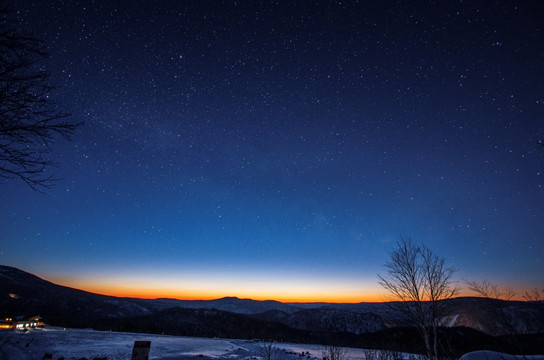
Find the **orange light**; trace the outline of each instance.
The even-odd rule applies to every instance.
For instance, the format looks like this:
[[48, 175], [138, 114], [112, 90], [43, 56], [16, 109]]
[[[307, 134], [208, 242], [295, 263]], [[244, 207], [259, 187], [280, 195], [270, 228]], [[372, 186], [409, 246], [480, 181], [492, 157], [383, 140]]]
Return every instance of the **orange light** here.
[[125, 276], [96, 277], [80, 278], [60, 278], [58, 283], [98, 294], [121, 297], [130, 297], [150, 299], [161, 298], [167, 298], [183, 300], [211, 300], [231, 296], [256, 300], [274, 300], [282, 302], [317, 302], [342, 303], [381, 302], [385, 300], [379, 295], [380, 289], [373, 282], [344, 281], [328, 278], [315, 279], [308, 276], [292, 277], [286, 282], [285, 277], [271, 276], [264, 274], [251, 275], [234, 273], [222, 274], [213, 274], [190, 274], [193, 276], [154, 276], [154, 274], [144, 274]]

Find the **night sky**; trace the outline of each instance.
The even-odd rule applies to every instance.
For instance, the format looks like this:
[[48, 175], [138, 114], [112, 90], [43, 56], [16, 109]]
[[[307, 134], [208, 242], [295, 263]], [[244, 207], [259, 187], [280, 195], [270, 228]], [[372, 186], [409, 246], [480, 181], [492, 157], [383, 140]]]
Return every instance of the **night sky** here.
[[521, 291], [544, 286], [544, 148], [537, 144], [544, 136], [544, 5], [539, 1], [279, 1], [12, 1], [12, 10], [19, 26], [44, 40], [52, 57], [45, 63], [57, 88], [50, 96], [59, 110], [72, 113], [72, 122], [86, 121], [69, 142], [57, 140], [50, 156], [61, 165], [49, 173], [63, 179], [42, 195], [17, 179], [0, 182], [0, 263], [17, 267], [55, 282], [100, 293], [130, 296], [206, 299], [232, 296], [289, 301], [369, 301], [381, 299], [377, 276], [401, 235], [427, 245], [458, 270], [457, 279], [486, 280]]

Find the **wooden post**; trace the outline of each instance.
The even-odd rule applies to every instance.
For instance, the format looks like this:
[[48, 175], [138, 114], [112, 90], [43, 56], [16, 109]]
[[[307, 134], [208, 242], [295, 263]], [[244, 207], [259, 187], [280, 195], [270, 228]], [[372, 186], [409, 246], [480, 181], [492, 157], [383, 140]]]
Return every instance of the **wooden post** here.
[[132, 354], [132, 360], [148, 360], [149, 358], [149, 353], [150, 349], [151, 341], [135, 341]]

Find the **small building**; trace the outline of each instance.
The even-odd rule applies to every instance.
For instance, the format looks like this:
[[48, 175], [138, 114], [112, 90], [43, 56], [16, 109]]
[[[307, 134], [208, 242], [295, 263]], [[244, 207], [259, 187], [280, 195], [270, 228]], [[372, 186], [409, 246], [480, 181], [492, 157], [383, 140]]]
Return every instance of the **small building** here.
[[15, 318], [17, 319], [9, 318], [0, 319], [0, 329], [14, 329], [23, 330], [35, 328], [44, 327], [45, 325], [43, 321], [41, 320], [40, 316], [36, 316], [26, 319], [19, 317]]
[[27, 329], [40, 327], [44, 327], [46, 325], [40, 320], [42, 319], [38, 316], [34, 316], [26, 320], [18, 321], [15, 324], [15, 328], [19, 330], [23, 330]]

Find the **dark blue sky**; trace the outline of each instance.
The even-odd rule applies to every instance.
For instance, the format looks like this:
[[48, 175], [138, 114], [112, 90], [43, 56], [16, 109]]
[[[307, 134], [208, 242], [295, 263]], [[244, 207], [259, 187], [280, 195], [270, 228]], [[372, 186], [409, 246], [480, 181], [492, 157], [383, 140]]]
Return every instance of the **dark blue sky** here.
[[45, 2], [15, 1], [12, 7], [21, 26], [46, 42], [52, 58], [47, 63], [57, 87], [52, 96], [60, 110], [71, 112], [73, 121], [86, 121], [70, 143], [57, 141], [52, 156], [62, 166], [52, 172], [64, 179], [44, 195], [15, 180], [0, 183], [0, 263], [16, 266], [63, 284], [117, 294], [183, 297], [217, 297], [229, 295], [259, 298], [365, 301], [379, 293], [376, 277], [402, 235], [429, 246], [459, 270], [459, 278], [491, 281], [521, 289], [544, 284], [544, 151], [536, 143], [544, 137], [544, 5], [531, 1], [499, 1], [495, 2], [427, 1], [415, 5], [402, 1], [327, 2], [181, 1], [56, 1]]

